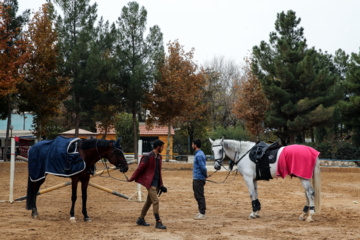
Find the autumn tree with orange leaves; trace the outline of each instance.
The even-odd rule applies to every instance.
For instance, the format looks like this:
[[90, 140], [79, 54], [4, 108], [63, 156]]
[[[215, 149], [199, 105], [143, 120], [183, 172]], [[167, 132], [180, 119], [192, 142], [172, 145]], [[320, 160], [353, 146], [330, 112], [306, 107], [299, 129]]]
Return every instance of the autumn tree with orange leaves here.
[[246, 64], [244, 70], [245, 74], [241, 82], [236, 83], [234, 87], [236, 91], [238, 96], [234, 102], [232, 111], [235, 116], [243, 121], [245, 126], [246, 130], [257, 137], [257, 140], [259, 140], [259, 136], [264, 130], [264, 126], [265, 114], [268, 108], [270, 103], [265, 97], [262, 91], [260, 83], [256, 76], [252, 73], [251, 68], [252, 63], [250, 59], [246, 58], [245, 60]]
[[18, 4], [16, 0], [9, 1], [0, 2], [0, 99], [2, 99], [1, 104], [7, 104], [7, 127], [5, 145], [5, 151], [4, 156], [7, 156], [9, 132], [9, 130], [11, 123], [11, 114], [14, 107], [15, 109], [15, 101], [17, 97], [18, 90], [18, 86], [24, 79], [23, 69], [26, 63], [28, 57], [27, 48], [27, 42], [21, 35], [22, 26], [26, 23], [29, 13], [29, 11], [25, 11], [22, 16], [15, 16], [18, 9]]
[[199, 108], [199, 102], [202, 101], [205, 83], [205, 75], [203, 70], [199, 68], [197, 64], [193, 61], [194, 49], [188, 52], [187, 53], [177, 40], [174, 41], [167, 44], [168, 48], [168, 54], [164, 57], [164, 61], [160, 64], [159, 71], [160, 76], [158, 80], [153, 86], [152, 90], [147, 96], [147, 100], [144, 106], [147, 110], [150, 110], [150, 114], [148, 114], [147, 123], [149, 125], [156, 123], [160, 125], [168, 127], [168, 143], [166, 154], [166, 160], [169, 161], [170, 147], [171, 127], [180, 119], [185, 122], [189, 118], [198, 118], [202, 112]]
[[56, 46], [57, 37], [52, 20], [52, 15], [53, 7], [51, 3], [49, 4], [43, 4], [41, 9], [36, 13], [29, 23], [27, 35], [29, 42], [28, 50], [30, 56], [26, 70], [26, 75], [25, 80], [21, 86], [21, 97], [25, 103], [20, 107], [25, 109], [34, 113], [34, 119], [36, 134], [39, 139], [42, 136], [46, 135], [46, 128], [49, 124], [50, 120], [60, 112], [59, 108], [60, 104], [67, 96], [69, 82], [67, 78], [61, 77], [57, 69], [57, 64], [58, 50]]

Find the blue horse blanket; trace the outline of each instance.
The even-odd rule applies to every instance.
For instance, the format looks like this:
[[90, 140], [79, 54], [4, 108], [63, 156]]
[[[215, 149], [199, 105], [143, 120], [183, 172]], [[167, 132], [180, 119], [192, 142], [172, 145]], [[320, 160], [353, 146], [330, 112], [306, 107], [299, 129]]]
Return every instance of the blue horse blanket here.
[[81, 158], [77, 148], [78, 144], [81, 139], [77, 138], [65, 138], [60, 136], [53, 140], [44, 140], [37, 143], [30, 148], [28, 155], [28, 165], [30, 180], [34, 182], [38, 181], [46, 177], [46, 174], [52, 174], [58, 176], [65, 177], [69, 177], [78, 173], [85, 170], [86, 164], [82, 158]]

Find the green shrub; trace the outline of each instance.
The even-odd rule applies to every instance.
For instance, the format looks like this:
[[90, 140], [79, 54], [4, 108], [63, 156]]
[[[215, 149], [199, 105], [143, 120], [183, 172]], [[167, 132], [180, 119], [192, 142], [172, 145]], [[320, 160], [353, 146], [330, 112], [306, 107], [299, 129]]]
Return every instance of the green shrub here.
[[360, 159], [360, 152], [357, 147], [349, 143], [345, 142], [337, 146], [337, 150], [338, 151], [334, 152], [334, 157], [337, 159], [351, 160], [355, 160]]

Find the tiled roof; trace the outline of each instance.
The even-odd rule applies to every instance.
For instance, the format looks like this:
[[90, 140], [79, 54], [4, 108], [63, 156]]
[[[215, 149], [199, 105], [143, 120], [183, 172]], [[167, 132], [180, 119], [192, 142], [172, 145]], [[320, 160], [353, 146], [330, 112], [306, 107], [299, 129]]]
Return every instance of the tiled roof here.
[[[168, 133], [168, 127], [166, 126], [154, 126], [151, 130], [147, 130], [146, 127], [147, 126], [143, 123], [140, 123], [139, 126], [140, 136], [148, 135], [154, 136], [163, 135], [167, 135]], [[104, 130], [103, 129], [99, 127], [99, 123], [97, 123], [97, 133], [100, 134], [104, 134]], [[116, 134], [114, 129], [113, 126], [110, 126], [108, 131], [107, 134]], [[175, 135], [175, 133], [173, 127], [171, 127], [171, 135]]]
[[[168, 135], [168, 127], [166, 126], [154, 126], [151, 130], [147, 130], [146, 127], [146, 125], [140, 124], [139, 127], [140, 132], [140, 136], [149, 135], [156, 135], [154, 136], [161, 135]], [[175, 133], [173, 127], [171, 127], [171, 135], [175, 135]]]
[[[82, 129], [79, 128], [79, 135], [97, 135], [97, 133], [92, 132]], [[74, 135], [75, 133], [75, 129], [70, 130], [65, 132], [63, 132], [58, 135]]]

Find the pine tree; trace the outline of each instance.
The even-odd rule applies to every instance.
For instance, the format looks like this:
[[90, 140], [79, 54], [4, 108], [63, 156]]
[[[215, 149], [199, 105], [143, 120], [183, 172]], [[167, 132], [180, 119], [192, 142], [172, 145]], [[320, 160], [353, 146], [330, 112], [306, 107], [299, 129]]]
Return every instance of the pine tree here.
[[96, 30], [96, 39], [91, 46], [87, 67], [87, 72], [88, 76], [97, 86], [95, 93], [94, 121], [100, 121], [100, 126], [104, 132], [103, 138], [105, 139], [109, 129], [114, 126], [115, 117], [116, 113], [121, 112], [122, 108], [120, 94], [121, 96], [122, 89], [117, 83], [119, 79], [116, 62], [116, 58], [114, 57], [116, 36], [116, 28], [114, 24], [110, 25], [108, 21], [104, 22], [101, 17]]
[[294, 143], [296, 135], [300, 135], [304, 138], [305, 133], [313, 127], [327, 123], [332, 119], [333, 107], [339, 96], [339, 89], [337, 85], [337, 77], [331, 74], [329, 61], [324, 54], [319, 53], [312, 49], [307, 48], [306, 40], [303, 35], [304, 28], [298, 26], [301, 20], [296, 17], [295, 12], [290, 10], [286, 13], [283, 12], [277, 15], [277, 19], [275, 23], [275, 32], [270, 33], [270, 38], [269, 43], [262, 41], [260, 45], [253, 48], [254, 60], [253, 71], [261, 83], [265, 96], [271, 103], [270, 108], [266, 113], [266, 123], [269, 128], [276, 129], [276, 135], [285, 143]]
[[360, 146], [360, 123], [359, 119], [360, 109], [360, 54], [352, 53], [351, 56], [350, 62], [348, 66], [348, 71], [346, 77], [345, 84], [346, 90], [349, 96], [348, 99], [339, 102], [339, 107], [342, 114], [344, 123], [347, 128], [353, 131], [352, 138], [353, 143], [358, 147]]
[[58, 62], [59, 70], [63, 75], [63, 77], [67, 77], [71, 80], [70, 98], [64, 102], [65, 107], [67, 108], [68, 112], [75, 115], [74, 119], [75, 135], [77, 137], [79, 132], [80, 120], [83, 126], [90, 128], [95, 127], [92, 117], [96, 91], [96, 86], [88, 71], [88, 60], [90, 53], [90, 48], [92, 40], [96, 38], [95, 25], [97, 14], [97, 4], [89, 5], [90, 0], [55, 0], [63, 13], [63, 18], [60, 14], [57, 19], [56, 29], [58, 33], [58, 41], [59, 55]]
[[[117, 61], [119, 65], [119, 75], [121, 80], [118, 84], [118, 88], [123, 88], [122, 97], [124, 106], [128, 112], [132, 113], [133, 121], [134, 135], [137, 136], [136, 117], [143, 102], [144, 102], [146, 92], [148, 92], [151, 85], [154, 80], [154, 74], [156, 71], [156, 61], [162, 56], [164, 51], [162, 42], [163, 36], [160, 29], [157, 25], [150, 27], [148, 35], [145, 38], [147, 16], [147, 12], [144, 7], [140, 7], [138, 3], [134, 2], [129, 2], [127, 6], [123, 7], [121, 15], [118, 19], [118, 35], [116, 55]], [[137, 141], [134, 137], [134, 157], [137, 158]]]

